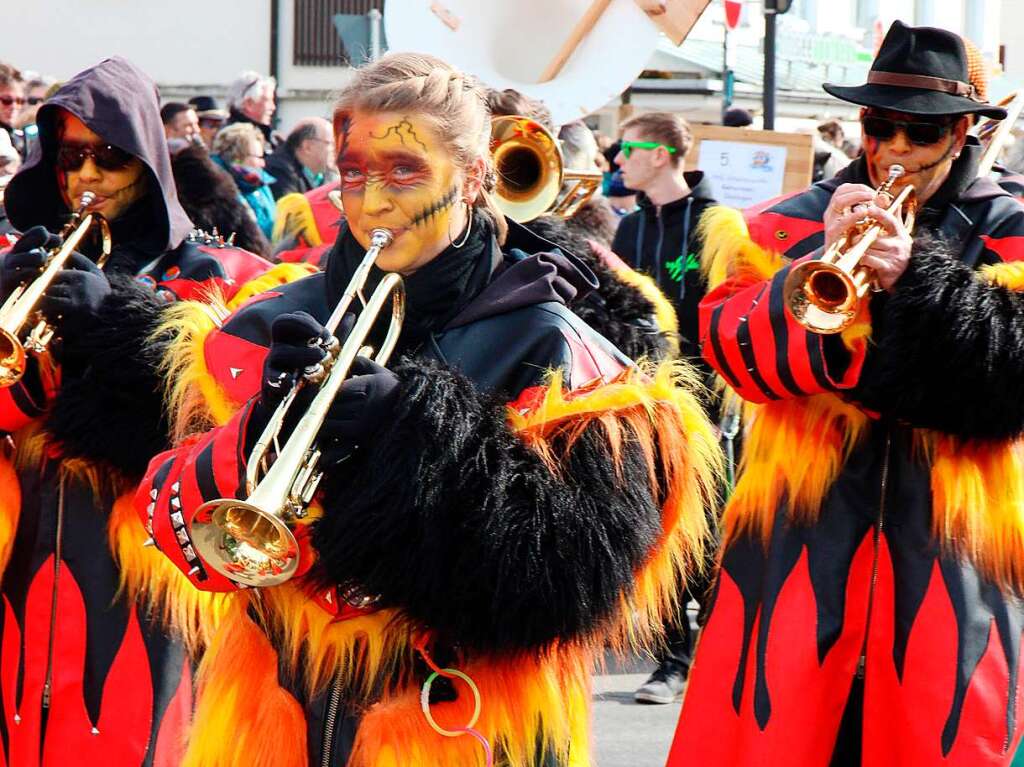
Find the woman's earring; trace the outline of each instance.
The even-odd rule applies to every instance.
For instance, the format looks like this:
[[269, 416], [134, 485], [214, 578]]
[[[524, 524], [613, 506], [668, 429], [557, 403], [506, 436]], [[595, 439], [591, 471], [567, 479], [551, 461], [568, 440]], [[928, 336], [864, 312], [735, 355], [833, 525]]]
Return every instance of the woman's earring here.
[[463, 247], [468, 240], [472, 229], [473, 219], [473, 205], [466, 201], [467, 213], [467, 225], [465, 233], [460, 243], [451, 242], [452, 247], [457, 249]]

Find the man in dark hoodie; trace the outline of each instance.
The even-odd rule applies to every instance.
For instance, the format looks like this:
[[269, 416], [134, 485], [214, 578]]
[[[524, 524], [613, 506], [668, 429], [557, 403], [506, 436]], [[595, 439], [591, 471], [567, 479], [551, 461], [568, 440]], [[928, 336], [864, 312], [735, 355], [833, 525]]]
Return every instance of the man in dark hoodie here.
[[[677, 314], [681, 356], [699, 361], [697, 308], [705, 290], [700, 270], [701, 243], [697, 233], [699, 220], [705, 209], [715, 204], [702, 172], [683, 172], [683, 161], [692, 143], [692, 136], [686, 121], [670, 113], [646, 113], [623, 123], [620, 149], [614, 160], [620, 167], [625, 186], [638, 191], [639, 209], [622, 218], [611, 249], [633, 268], [648, 273], [673, 304]], [[682, 694], [689, 668], [692, 645], [692, 635], [687, 616], [680, 615], [677, 626], [669, 628], [669, 642], [657, 668], [636, 693], [636, 700], [646, 703], [671, 703]]]
[[156, 364], [160, 345], [150, 340], [168, 303], [217, 285], [230, 298], [247, 279], [263, 273], [270, 266], [257, 256], [232, 249], [201, 247], [187, 238], [192, 227], [176, 197], [154, 83], [128, 61], [113, 57], [75, 76], [38, 110], [39, 141], [28, 161], [6, 190], [7, 211], [14, 226], [26, 234], [0, 260], [0, 299], [36, 275], [55, 236], [86, 191], [97, 196], [91, 210], [109, 219], [114, 249], [103, 271], [92, 262], [100, 246], [86, 239], [37, 305], [56, 333], [49, 353], [31, 357], [21, 381], [0, 391], [0, 427], [13, 447], [0, 456], [0, 565], [2, 569], [0, 688], [5, 764], [102, 764], [107, 765], [176, 764], [191, 709], [192, 682], [185, 649], [147, 608], [146, 594], [169, 595], [180, 618], [192, 621], [202, 609], [185, 580], [151, 548], [142, 547], [148, 534], [120, 497], [134, 488], [150, 457], [166, 447], [168, 437]]

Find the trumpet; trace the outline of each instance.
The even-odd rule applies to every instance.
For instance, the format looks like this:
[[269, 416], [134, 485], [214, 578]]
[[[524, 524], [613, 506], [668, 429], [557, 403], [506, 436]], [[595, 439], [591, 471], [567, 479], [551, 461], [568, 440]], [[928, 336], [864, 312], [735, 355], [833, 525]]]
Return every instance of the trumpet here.
[[[59, 234], [62, 243], [50, 252], [40, 275], [27, 284], [19, 285], [8, 297], [0, 308], [0, 389], [12, 386], [22, 378], [26, 368], [28, 351], [39, 355], [45, 352], [54, 334], [54, 328], [43, 319], [38, 310], [39, 301], [59, 271], [63, 268], [80, 242], [95, 223], [99, 227], [101, 239], [101, 256], [97, 263], [102, 268], [111, 251], [111, 235], [108, 221], [98, 213], [85, 213], [95, 200], [94, 193], [85, 192], [71, 218]], [[21, 341], [21, 334], [30, 319], [34, 323], [25, 340]]]
[[[810, 332], [821, 334], [834, 334], [842, 331], [855, 321], [862, 299], [875, 282], [872, 271], [860, 263], [864, 255], [883, 231], [883, 226], [869, 215], [859, 220], [841, 237], [827, 249], [820, 259], [805, 262], [791, 269], [783, 285], [784, 303], [798, 323]], [[886, 198], [891, 201], [885, 210], [890, 213], [902, 217], [905, 227], [912, 232], [916, 215], [916, 195], [913, 185], [907, 185], [896, 195], [892, 188], [905, 173], [903, 166], [895, 164], [889, 167], [887, 179], [876, 189], [876, 199]]]
[[[595, 170], [566, 170], [557, 139], [539, 123], [527, 117], [516, 115], [495, 117], [492, 121], [490, 149], [498, 179], [496, 192], [497, 204], [504, 214], [518, 222], [525, 222], [545, 213], [565, 218], [572, 217], [580, 207], [592, 197], [602, 180], [602, 172]], [[572, 184], [563, 195], [562, 184]]]
[[[292, 527], [308, 515], [308, 507], [324, 474], [319, 465], [321, 453], [314, 444], [331, 405], [358, 355], [370, 357], [374, 351], [365, 344], [387, 301], [391, 298], [391, 316], [387, 332], [373, 361], [385, 365], [398, 340], [405, 312], [405, 289], [399, 274], [386, 273], [368, 300], [362, 294], [378, 255], [393, 240], [388, 230], [378, 229], [371, 231], [371, 245], [325, 325], [333, 335], [353, 301], [358, 298], [363, 307], [352, 330], [342, 346], [335, 337], [327, 346], [328, 358], [300, 378], [273, 413], [250, 454], [246, 469], [245, 500], [222, 498], [206, 502], [194, 512], [189, 524], [194, 546], [205, 561], [219, 573], [248, 586], [272, 586], [292, 578], [299, 565], [299, 547]], [[319, 385], [319, 389], [283, 445], [279, 441], [286, 417], [301, 390], [310, 385]]]

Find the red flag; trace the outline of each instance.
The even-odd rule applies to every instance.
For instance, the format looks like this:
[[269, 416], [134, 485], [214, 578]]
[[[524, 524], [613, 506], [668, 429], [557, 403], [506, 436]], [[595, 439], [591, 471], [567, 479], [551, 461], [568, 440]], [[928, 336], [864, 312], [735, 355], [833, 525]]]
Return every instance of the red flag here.
[[724, 0], [726, 25], [729, 30], [735, 30], [739, 25], [742, 8], [742, 0]]

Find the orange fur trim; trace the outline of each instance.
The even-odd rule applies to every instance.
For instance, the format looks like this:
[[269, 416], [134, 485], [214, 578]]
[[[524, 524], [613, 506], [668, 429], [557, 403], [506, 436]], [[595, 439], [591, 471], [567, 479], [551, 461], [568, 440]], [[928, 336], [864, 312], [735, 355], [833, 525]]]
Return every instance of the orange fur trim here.
[[7, 455], [0, 455], [0, 573], [4, 572], [10, 557], [20, 516], [21, 502], [20, 484], [13, 463]]
[[[455, 665], [477, 683], [482, 701], [480, 717], [475, 727], [493, 746], [496, 763], [509, 767], [541, 767], [538, 751], [550, 750], [559, 764], [588, 767], [592, 764], [589, 749], [589, 679], [594, 657], [589, 652], [564, 649], [539, 658], [522, 658], [505, 662], [483, 660]], [[382, 700], [367, 712], [360, 726], [349, 767], [484, 767], [484, 752], [478, 741], [468, 735], [451, 739], [432, 731], [421, 710], [418, 687], [410, 687]], [[465, 726], [470, 720], [475, 699], [463, 682], [456, 680], [457, 700], [432, 706], [432, 713], [439, 726], [449, 729]]]
[[965, 442], [949, 436], [921, 431], [915, 433], [916, 440], [931, 464], [931, 485], [933, 498], [932, 527], [935, 538], [947, 550], [967, 558], [987, 577], [1001, 587], [1024, 595], [1024, 441], [1000, 444]]
[[525, 414], [509, 409], [510, 427], [556, 471], [562, 460], [558, 451], [568, 451], [585, 430], [595, 425], [602, 429], [610, 448], [614, 471], [620, 471], [621, 448], [625, 442], [643, 447], [651, 487], [662, 487], [662, 537], [639, 572], [632, 590], [622, 595], [622, 618], [613, 632], [612, 643], [621, 648], [649, 645], [660, 633], [665, 620], [674, 614], [687, 576], [704, 568], [710, 540], [710, 520], [714, 518], [717, 495], [716, 478], [722, 474], [723, 463], [716, 435], [695, 392], [703, 391], [695, 370], [684, 362], [666, 362], [625, 371], [617, 380], [588, 390], [566, 394], [561, 387], [561, 374], [553, 372], [540, 405]]
[[655, 308], [655, 321], [659, 330], [667, 335], [672, 356], [677, 355], [679, 350], [678, 334], [679, 330], [677, 314], [671, 302], [657, 286], [651, 277], [623, 264], [613, 269], [614, 274], [620, 281], [637, 289]]
[[165, 624], [171, 627], [193, 654], [209, 642], [219, 622], [227, 610], [231, 595], [198, 591], [170, 561], [154, 547], [144, 545], [147, 534], [133, 506], [133, 494], [129, 493], [115, 500], [108, 522], [108, 538], [110, 548], [119, 567], [121, 589], [128, 601], [150, 605], [158, 609]]
[[172, 415], [172, 436], [175, 444], [190, 435], [227, 422], [240, 405], [231, 401], [206, 366], [204, 344], [208, 334], [220, 327], [229, 314], [227, 306], [212, 299], [208, 302], [190, 301], [173, 304], [165, 310], [164, 318], [154, 337], [172, 336], [161, 365], [161, 373], [168, 386], [165, 396], [167, 412]]
[[199, 666], [197, 677], [198, 695], [193, 728], [182, 767], [307, 767], [306, 724], [302, 708], [296, 699], [278, 684], [277, 655], [266, 636], [248, 616], [245, 600], [236, 600], [215, 634]]
[[165, 396], [167, 411], [172, 414], [172, 437], [176, 444], [188, 436], [227, 422], [242, 404], [232, 401], [208, 369], [204, 352], [204, 344], [209, 333], [220, 327], [232, 311], [254, 295], [310, 275], [317, 270], [308, 264], [278, 264], [260, 276], [244, 284], [229, 302], [216, 288], [208, 291], [201, 300], [179, 302], [167, 307], [160, 325], [153, 334], [154, 338], [171, 337], [171, 341], [161, 363], [161, 373], [168, 386]]
[[745, 435], [738, 483], [725, 511], [724, 522], [727, 541], [744, 534], [756, 535], [767, 541], [770, 536], [777, 508], [784, 498], [788, 500], [793, 519], [809, 525], [816, 521], [822, 500], [869, 423], [869, 418], [856, 407], [829, 393], [795, 400], [782, 400], [747, 409], [749, 427]]
[[366, 697], [382, 685], [399, 683], [411, 666], [413, 658], [412, 640], [409, 627], [394, 610], [384, 610], [357, 617], [337, 621], [315, 602], [299, 582], [292, 581], [262, 592], [261, 599], [255, 605], [263, 624], [279, 649], [286, 666], [296, 679], [304, 681], [310, 695], [319, 693], [334, 680], [342, 676], [346, 677], [346, 687]]
[[305, 263], [278, 263], [259, 276], [243, 284], [227, 303], [227, 308], [233, 311], [251, 298], [256, 295], [306, 277], [318, 271], [315, 266]]
[[990, 265], [985, 265], [980, 268], [981, 278], [996, 285], [1015, 291], [1024, 291], [1024, 260], [1015, 262], [1006, 262]]
[[749, 231], [742, 213], [738, 210], [724, 206], [713, 206], [702, 215], [698, 231], [704, 242], [701, 258], [703, 272], [708, 282], [708, 289], [712, 290], [731, 278], [741, 283], [756, 282], [769, 278], [786, 264], [781, 254], [763, 249], [749, 237]]

